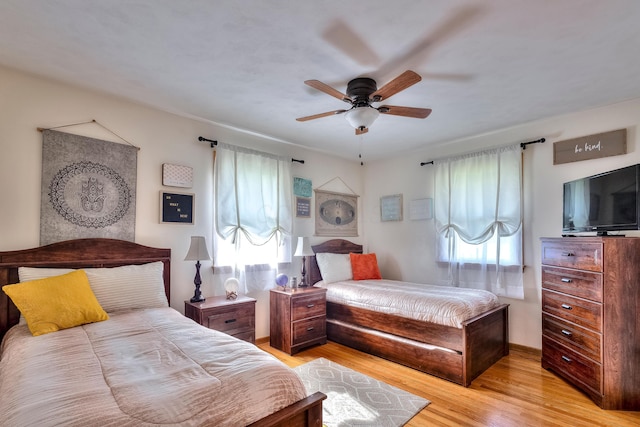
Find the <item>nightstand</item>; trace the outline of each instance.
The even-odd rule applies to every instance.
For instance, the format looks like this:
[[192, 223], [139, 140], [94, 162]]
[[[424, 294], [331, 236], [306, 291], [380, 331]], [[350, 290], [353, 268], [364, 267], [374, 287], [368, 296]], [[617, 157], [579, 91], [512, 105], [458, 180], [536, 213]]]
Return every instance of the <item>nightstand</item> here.
[[290, 289], [275, 288], [270, 291], [270, 346], [292, 355], [307, 347], [318, 344], [325, 344], [327, 340], [326, 333], [326, 289], [311, 287]]
[[228, 299], [224, 296], [207, 297], [205, 301], [193, 303], [189, 301], [185, 301], [185, 316], [208, 328], [223, 332], [238, 338], [255, 344], [255, 308], [256, 300], [246, 296], [240, 295], [235, 299]]

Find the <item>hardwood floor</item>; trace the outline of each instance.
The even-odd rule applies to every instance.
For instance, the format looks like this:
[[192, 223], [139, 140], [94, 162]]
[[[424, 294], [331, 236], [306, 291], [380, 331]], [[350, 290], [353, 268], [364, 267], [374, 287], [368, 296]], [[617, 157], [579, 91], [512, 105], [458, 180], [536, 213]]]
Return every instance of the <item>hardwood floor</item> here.
[[432, 402], [411, 420], [406, 426], [576, 426], [640, 426], [640, 412], [608, 411], [602, 410], [583, 394], [550, 372], [541, 368], [539, 355], [531, 354], [521, 349], [512, 349], [510, 355], [503, 358], [480, 376], [467, 388], [332, 342], [305, 350], [292, 356], [270, 347], [269, 341], [258, 340], [259, 347], [275, 356], [291, 367], [322, 357], [365, 374], [399, 388], [428, 399]]

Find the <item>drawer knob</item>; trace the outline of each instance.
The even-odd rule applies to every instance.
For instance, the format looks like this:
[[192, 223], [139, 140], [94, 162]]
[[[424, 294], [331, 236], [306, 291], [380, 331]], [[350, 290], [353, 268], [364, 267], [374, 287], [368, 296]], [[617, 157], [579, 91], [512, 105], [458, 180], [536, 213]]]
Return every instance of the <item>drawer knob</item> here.
[[567, 336], [572, 336], [572, 332], [568, 331], [563, 329], [562, 331], [561, 329], [561, 333]]
[[572, 283], [572, 280], [568, 278], [563, 278], [562, 277], [561, 282], [566, 283]]
[[561, 359], [568, 363], [571, 363], [572, 361], [573, 360], [568, 357], [564, 355], [560, 357], [563, 358]]
[[572, 306], [563, 303], [561, 306], [563, 309], [572, 310]]
[[309, 304], [308, 303], [307, 308], [312, 308], [316, 305], [314, 304]]
[[225, 320], [226, 325], [227, 324], [236, 322], [236, 321], [235, 317], [234, 319], [231, 319]]
[[307, 331], [313, 331], [314, 329], [314, 327], [309, 327], [308, 326]]
[[572, 257], [576, 255], [572, 252], [562, 252], [562, 254], [561, 255], [565, 257]]

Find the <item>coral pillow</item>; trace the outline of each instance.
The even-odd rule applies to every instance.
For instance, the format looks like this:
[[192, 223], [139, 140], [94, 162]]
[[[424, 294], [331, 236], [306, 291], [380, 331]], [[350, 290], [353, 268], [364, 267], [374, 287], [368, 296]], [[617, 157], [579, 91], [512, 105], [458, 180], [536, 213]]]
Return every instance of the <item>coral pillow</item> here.
[[352, 269], [353, 280], [381, 279], [381, 275], [378, 267], [377, 258], [375, 253], [365, 254], [360, 254], [350, 253], [350, 257]]
[[36, 336], [89, 323], [106, 320], [110, 317], [99, 304], [90, 286], [86, 273], [82, 269], [69, 273], [53, 277], [3, 286], [2, 290], [9, 296], [25, 318], [32, 335]]

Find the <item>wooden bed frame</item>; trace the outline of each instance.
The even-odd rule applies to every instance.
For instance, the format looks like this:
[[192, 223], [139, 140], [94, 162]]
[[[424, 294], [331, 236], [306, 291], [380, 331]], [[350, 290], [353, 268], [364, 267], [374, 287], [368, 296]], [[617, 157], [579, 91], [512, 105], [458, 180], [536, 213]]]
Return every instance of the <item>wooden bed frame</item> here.
[[[504, 304], [464, 322], [462, 329], [415, 320], [335, 303], [327, 302], [327, 339], [379, 356], [467, 387], [479, 375], [509, 352], [508, 333], [508, 305]], [[362, 253], [362, 246], [343, 239], [334, 239], [312, 247], [315, 253]], [[322, 279], [315, 256], [309, 257], [309, 283], [313, 284]]]
[[[92, 238], [65, 241], [31, 249], [4, 252], [0, 252], [0, 286], [19, 282], [18, 267], [81, 268], [92, 268], [111, 267], [160, 261], [164, 262], [164, 286], [168, 301], [170, 301], [170, 271], [171, 249], [153, 248], [122, 240]], [[322, 401], [327, 397], [321, 393], [316, 393], [291, 405], [252, 424], [261, 427], [284, 426], [322, 426]], [[0, 292], [0, 340], [10, 328], [19, 322], [19, 311], [4, 292]]]

